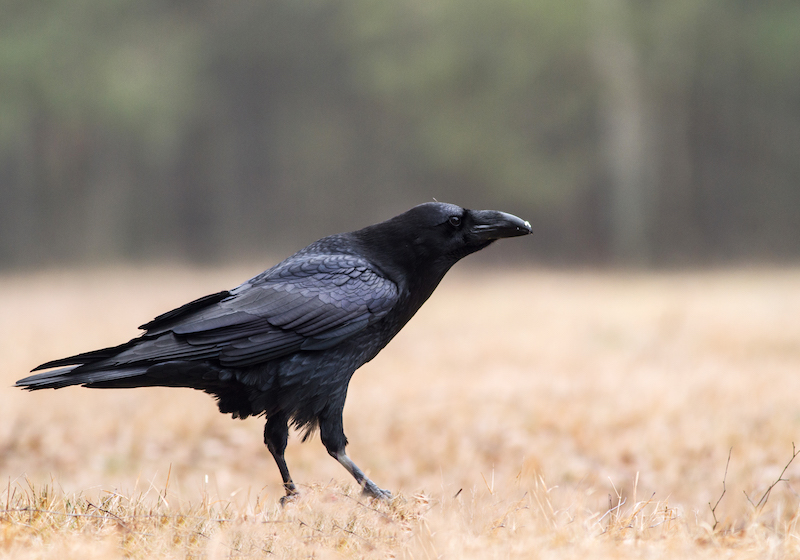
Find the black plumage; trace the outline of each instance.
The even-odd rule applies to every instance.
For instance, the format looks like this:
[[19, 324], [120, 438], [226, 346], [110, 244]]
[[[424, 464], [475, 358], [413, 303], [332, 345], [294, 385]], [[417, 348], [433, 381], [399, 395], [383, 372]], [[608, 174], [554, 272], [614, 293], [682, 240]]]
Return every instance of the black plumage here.
[[318, 427], [324, 447], [353, 475], [368, 495], [382, 498], [390, 495], [370, 481], [346, 455], [342, 416], [348, 384], [354, 371], [373, 357], [391, 340], [422, 305], [454, 263], [500, 238], [531, 234], [530, 225], [515, 216], [495, 211], [474, 211], [439, 202], [422, 204], [390, 220], [353, 232], [329, 236], [315, 242], [275, 266], [231, 290], [209, 295], [163, 314], [140, 327], [146, 332], [125, 344], [48, 362], [33, 370], [50, 370], [18, 381], [16, 385], [31, 390], [79, 385], [94, 388], [124, 388], [148, 386], [189, 387], [215, 395], [220, 411], [241, 418], [259, 414], [266, 416], [265, 441], [281, 472], [287, 497], [297, 493], [284, 459], [289, 423], [306, 430], [306, 437]]

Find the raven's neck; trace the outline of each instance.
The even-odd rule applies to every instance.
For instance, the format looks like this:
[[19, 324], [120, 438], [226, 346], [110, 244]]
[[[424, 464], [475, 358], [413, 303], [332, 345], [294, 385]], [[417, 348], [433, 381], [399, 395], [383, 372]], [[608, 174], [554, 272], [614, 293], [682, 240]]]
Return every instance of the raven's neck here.
[[388, 278], [398, 286], [401, 298], [406, 299], [403, 322], [407, 321], [431, 295], [449, 269], [458, 261], [458, 257], [448, 255], [432, 254], [429, 248], [423, 244], [415, 243], [415, 239], [407, 231], [395, 232], [384, 223], [380, 227], [372, 226], [350, 233], [358, 244], [361, 252]]

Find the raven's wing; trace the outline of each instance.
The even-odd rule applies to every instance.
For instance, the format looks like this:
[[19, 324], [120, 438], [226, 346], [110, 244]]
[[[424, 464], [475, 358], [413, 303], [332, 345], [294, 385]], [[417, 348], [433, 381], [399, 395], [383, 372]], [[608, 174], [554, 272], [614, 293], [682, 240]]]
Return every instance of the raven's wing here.
[[[114, 360], [191, 359], [217, 359], [222, 366], [242, 367], [262, 362], [300, 350], [321, 350], [331, 347], [385, 316], [396, 303], [398, 296], [397, 286], [379, 273], [364, 258], [350, 255], [297, 255], [232, 290], [228, 297], [199, 308], [187, 307], [186, 311], [172, 316], [166, 314], [143, 326], [148, 338], [155, 336], [155, 349], [138, 345], [117, 356]], [[165, 338], [157, 335], [172, 332], [174, 337]]]
[[382, 275], [363, 257], [338, 254], [298, 254], [230, 291], [206, 296], [160, 316], [141, 327], [146, 330], [143, 336], [119, 347], [97, 351], [47, 363], [36, 369], [82, 364], [81, 370], [118, 368], [133, 365], [178, 360], [212, 360], [224, 367], [242, 367], [260, 363], [301, 350], [322, 350], [333, 346], [385, 316], [397, 303], [398, 291], [396, 284]]

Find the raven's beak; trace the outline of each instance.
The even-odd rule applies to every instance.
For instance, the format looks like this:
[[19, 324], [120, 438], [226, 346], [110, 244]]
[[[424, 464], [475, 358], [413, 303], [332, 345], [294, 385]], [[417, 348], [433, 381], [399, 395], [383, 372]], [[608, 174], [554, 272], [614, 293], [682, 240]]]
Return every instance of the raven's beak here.
[[471, 229], [475, 236], [483, 240], [494, 240], [502, 238], [521, 236], [531, 234], [532, 230], [530, 223], [510, 214], [498, 211], [488, 210], [481, 211], [472, 211], [472, 215], [474, 223]]

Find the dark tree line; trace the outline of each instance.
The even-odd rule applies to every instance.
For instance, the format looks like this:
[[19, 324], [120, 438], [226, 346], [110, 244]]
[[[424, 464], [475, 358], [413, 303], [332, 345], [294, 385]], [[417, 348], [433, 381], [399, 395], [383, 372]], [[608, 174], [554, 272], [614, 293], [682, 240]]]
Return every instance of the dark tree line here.
[[533, 257], [552, 262], [663, 264], [796, 260], [800, 252], [800, 7], [794, 2], [575, 0], [469, 3], [454, 0], [377, 2], [365, 0], [244, 0], [235, 3], [138, 0], [66, 2], [3, 0], [0, 24], [0, 266], [150, 258], [208, 260], [287, 251], [326, 233], [355, 228], [435, 197], [468, 206], [507, 209], [532, 220], [538, 242], [529, 244]]

